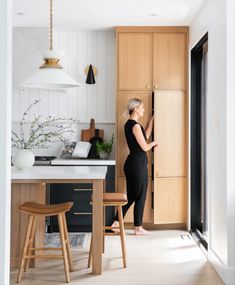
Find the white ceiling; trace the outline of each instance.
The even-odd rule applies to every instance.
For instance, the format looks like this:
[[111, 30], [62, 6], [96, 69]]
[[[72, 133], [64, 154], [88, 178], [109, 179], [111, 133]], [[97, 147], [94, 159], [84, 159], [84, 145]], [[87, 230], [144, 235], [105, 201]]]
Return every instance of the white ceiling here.
[[[104, 29], [122, 25], [138, 25], [142, 26], [147, 25], [189, 25], [207, 0], [53, 0], [54, 10], [54, 27], [58, 28], [86, 30], [91, 30]], [[14, 26], [35, 26], [39, 27], [48, 26], [49, 18], [49, 0], [13, 0], [13, 22]], [[148, 16], [153, 13], [159, 14], [156, 16]], [[24, 15], [18, 15], [22, 13]]]

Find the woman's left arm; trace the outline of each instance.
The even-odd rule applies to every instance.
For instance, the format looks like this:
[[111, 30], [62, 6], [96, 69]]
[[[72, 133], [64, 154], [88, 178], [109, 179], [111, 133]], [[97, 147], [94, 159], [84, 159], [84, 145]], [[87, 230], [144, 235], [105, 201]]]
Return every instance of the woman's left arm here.
[[145, 130], [146, 135], [147, 139], [149, 139], [151, 135], [153, 127], [154, 116], [152, 116], [152, 117], [148, 123], [148, 124]]

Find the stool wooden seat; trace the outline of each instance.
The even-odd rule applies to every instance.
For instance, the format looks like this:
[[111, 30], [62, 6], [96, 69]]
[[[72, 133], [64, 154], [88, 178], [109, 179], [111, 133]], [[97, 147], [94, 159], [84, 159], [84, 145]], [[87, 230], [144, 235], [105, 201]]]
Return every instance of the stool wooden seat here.
[[[63, 259], [66, 279], [66, 282], [70, 282], [70, 276], [69, 271], [73, 271], [69, 241], [65, 213], [70, 210], [73, 205], [73, 202], [68, 202], [59, 204], [47, 205], [40, 204], [33, 202], [26, 202], [19, 207], [19, 211], [29, 214], [29, 219], [27, 227], [25, 240], [21, 257], [19, 269], [17, 279], [18, 284], [21, 280], [23, 270], [26, 272], [28, 268], [30, 259], [42, 258], [51, 259]], [[59, 226], [62, 248], [33, 248], [33, 244], [34, 240], [36, 225], [38, 216], [57, 216]], [[36, 251], [52, 251], [50, 250], [58, 251], [62, 251], [62, 254], [35, 254]]]
[[[123, 206], [128, 203], [127, 197], [125, 193], [104, 193], [103, 196], [103, 205], [104, 207], [109, 206], [113, 206], [117, 207], [118, 217], [119, 223], [119, 227], [103, 226], [103, 253], [104, 251], [104, 237], [108, 235], [110, 236], [111, 235], [120, 236], [121, 242], [122, 251], [123, 267], [126, 268], [126, 259], [125, 238], [124, 224], [123, 220], [122, 207]], [[92, 246], [92, 240], [93, 238], [91, 236], [90, 251], [89, 249], [88, 268], [92, 267], [91, 266]], [[106, 232], [106, 230], [111, 230], [110, 232]], [[114, 230], [114, 232], [111, 231]]]
[[50, 205], [41, 204], [33, 202], [26, 202], [19, 207], [20, 211], [34, 215], [52, 216], [65, 212], [69, 211], [73, 205], [73, 202], [68, 202], [57, 204], [48, 204]]
[[116, 205], [120, 203], [124, 205], [127, 203], [127, 197], [125, 193], [104, 193], [103, 196], [103, 204], [114, 204]]

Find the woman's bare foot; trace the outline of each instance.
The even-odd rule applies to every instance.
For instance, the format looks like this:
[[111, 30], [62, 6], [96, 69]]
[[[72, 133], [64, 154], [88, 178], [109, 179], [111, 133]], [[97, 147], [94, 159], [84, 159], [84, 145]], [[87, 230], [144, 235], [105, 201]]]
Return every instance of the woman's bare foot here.
[[152, 234], [148, 231], [142, 228], [144, 227], [140, 226], [139, 227], [135, 227], [134, 231], [134, 235], [150, 235]]
[[119, 233], [120, 231], [121, 230], [116, 228], [118, 227], [119, 229], [119, 222], [118, 221], [114, 221], [112, 225], [111, 224], [112, 229], [111, 230], [116, 233]]

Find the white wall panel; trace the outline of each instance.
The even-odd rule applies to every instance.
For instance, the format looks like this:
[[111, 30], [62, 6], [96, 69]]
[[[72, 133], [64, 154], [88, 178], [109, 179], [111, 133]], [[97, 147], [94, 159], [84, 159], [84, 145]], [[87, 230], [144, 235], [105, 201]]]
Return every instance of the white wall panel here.
[[[67, 57], [68, 65], [67, 70], [70, 75], [74, 78], [78, 78], [79, 73], [78, 70], [78, 53], [77, 32], [73, 31], [72, 32], [68, 32], [67, 37], [68, 46], [67, 47]], [[77, 118], [78, 116], [77, 109], [77, 105], [78, 99], [77, 101], [78, 94], [78, 90], [76, 89], [71, 89], [67, 95], [68, 104], [67, 107], [67, 113], [68, 117], [72, 117]]]
[[99, 71], [99, 74], [97, 74], [97, 83], [96, 81], [97, 87], [97, 91], [96, 98], [97, 102], [96, 106], [97, 110], [97, 120], [103, 122], [101, 121], [105, 122], [106, 120], [106, 111], [105, 113], [106, 107], [106, 96], [107, 98], [106, 89], [106, 71], [107, 73], [106, 66], [106, 33], [101, 32], [97, 32], [97, 47], [96, 51], [97, 59], [97, 64], [96, 66]]
[[[34, 114], [36, 115], [40, 113], [40, 114], [44, 114], [44, 112], [47, 111], [47, 116], [48, 114], [48, 107], [47, 110], [45, 110], [45, 107], [42, 111], [40, 108], [42, 106], [38, 104], [33, 107], [32, 112], [29, 113], [29, 119], [31, 122], [34, 118]], [[31, 104], [37, 100], [40, 100], [41, 97], [40, 90], [31, 90], [29, 94], [29, 101], [30, 103], [28, 104]]]
[[[48, 96], [48, 107], [50, 111], [49, 114], [50, 116], [54, 116], [53, 117], [58, 115], [58, 96], [56, 91], [50, 91], [50, 93]], [[49, 91], [47, 91], [48, 92], [49, 94]]]
[[[35, 112], [43, 117], [48, 116], [72, 117], [77, 119], [82, 123], [88, 123], [94, 117], [97, 123], [115, 123], [115, 31], [109, 31], [87, 32], [73, 31], [55, 31], [53, 37], [53, 45], [55, 50], [62, 51], [61, 63], [65, 70], [69, 74], [83, 85], [76, 89], [72, 89], [65, 93], [50, 91], [20, 89], [20, 83], [36, 70], [42, 61], [37, 52], [48, 47], [48, 30], [44, 28], [19, 28], [14, 28], [13, 35], [13, 99], [12, 118], [14, 122], [18, 121], [27, 107], [36, 99], [41, 99], [39, 106], [35, 108]], [[98, 71], [95, 85], [87, 85], [85, 82], [86, 77], [84, 73], [84, 68], [90, 64], [96, 66]], [[28, 119], [32, 119], [31, 115]]]
[[[19, 105], [20, 103], [19, 109], [19, 113], [20, 119], [22, 118], [23, 114], [28, 107], [29, 107], [30, 103], [30, 94], [29, 96], [30, 91], [26, 89], [20, 89], [19, 98]], [[11, 103], [14, 104], [14, 102]]]
[[87, 49], [88, 37], [88, 33], [84, 32], [79, 32], [81, 33], [77, 33], [77, 49], [78, 51], [76, 61], [78, 69], [78, 82], [83, 83], [80, 87], [76, 89], [77, 93], [77, 118], [82, 122], [88, 122], [88, 121], [90, 114], [88, 114], [88, 85], [84, 84], [86, 78], [84, 73], [84, 69], [87, 64], [88, 51]]
[[[113, 97], [113, 95], [116, 91], [115, 84], [116, 72], [115, 74], [116, 68], [116, 60], [114, 54], [115, 56], [116, 50], [115, 51], [116, 44], [115, 33], [110, 32], [106, 34], [106, 83], [107, 81], [106, 88], [106, 111], [105, 109], [106, 117], [107, 121], [114, 121], [116, 120], [115, 113], [116, 115], [115, 108], [115, 101]], [[114, 66], [115, 68], [112, 67]]]
[[[87, 50], [88, 56], [87, 65], [91, 64], [95, 66], [97, 66], [97, 33], [94, 34], [93, 32], [88, 32], [87, 45]], [[88, 83], [87, 87], [88, 93], [87, 92], [88, 100], [88, 115], [89, 115], [94, 118], [97, 118], [97, 88], [98, 84], [97, 83], [94, 85], [89, 85]], [[97, 78], [96, 82], [98, 80], [98, 76]]]
[[19, 96], [20, 92], [17, 90], [13, 90], [12, 95], [12, 102], [15, 102], [12, 105], [12, 116], [13, 118], [17, 118], [18, 120], [19, 116], [20, 100]]

